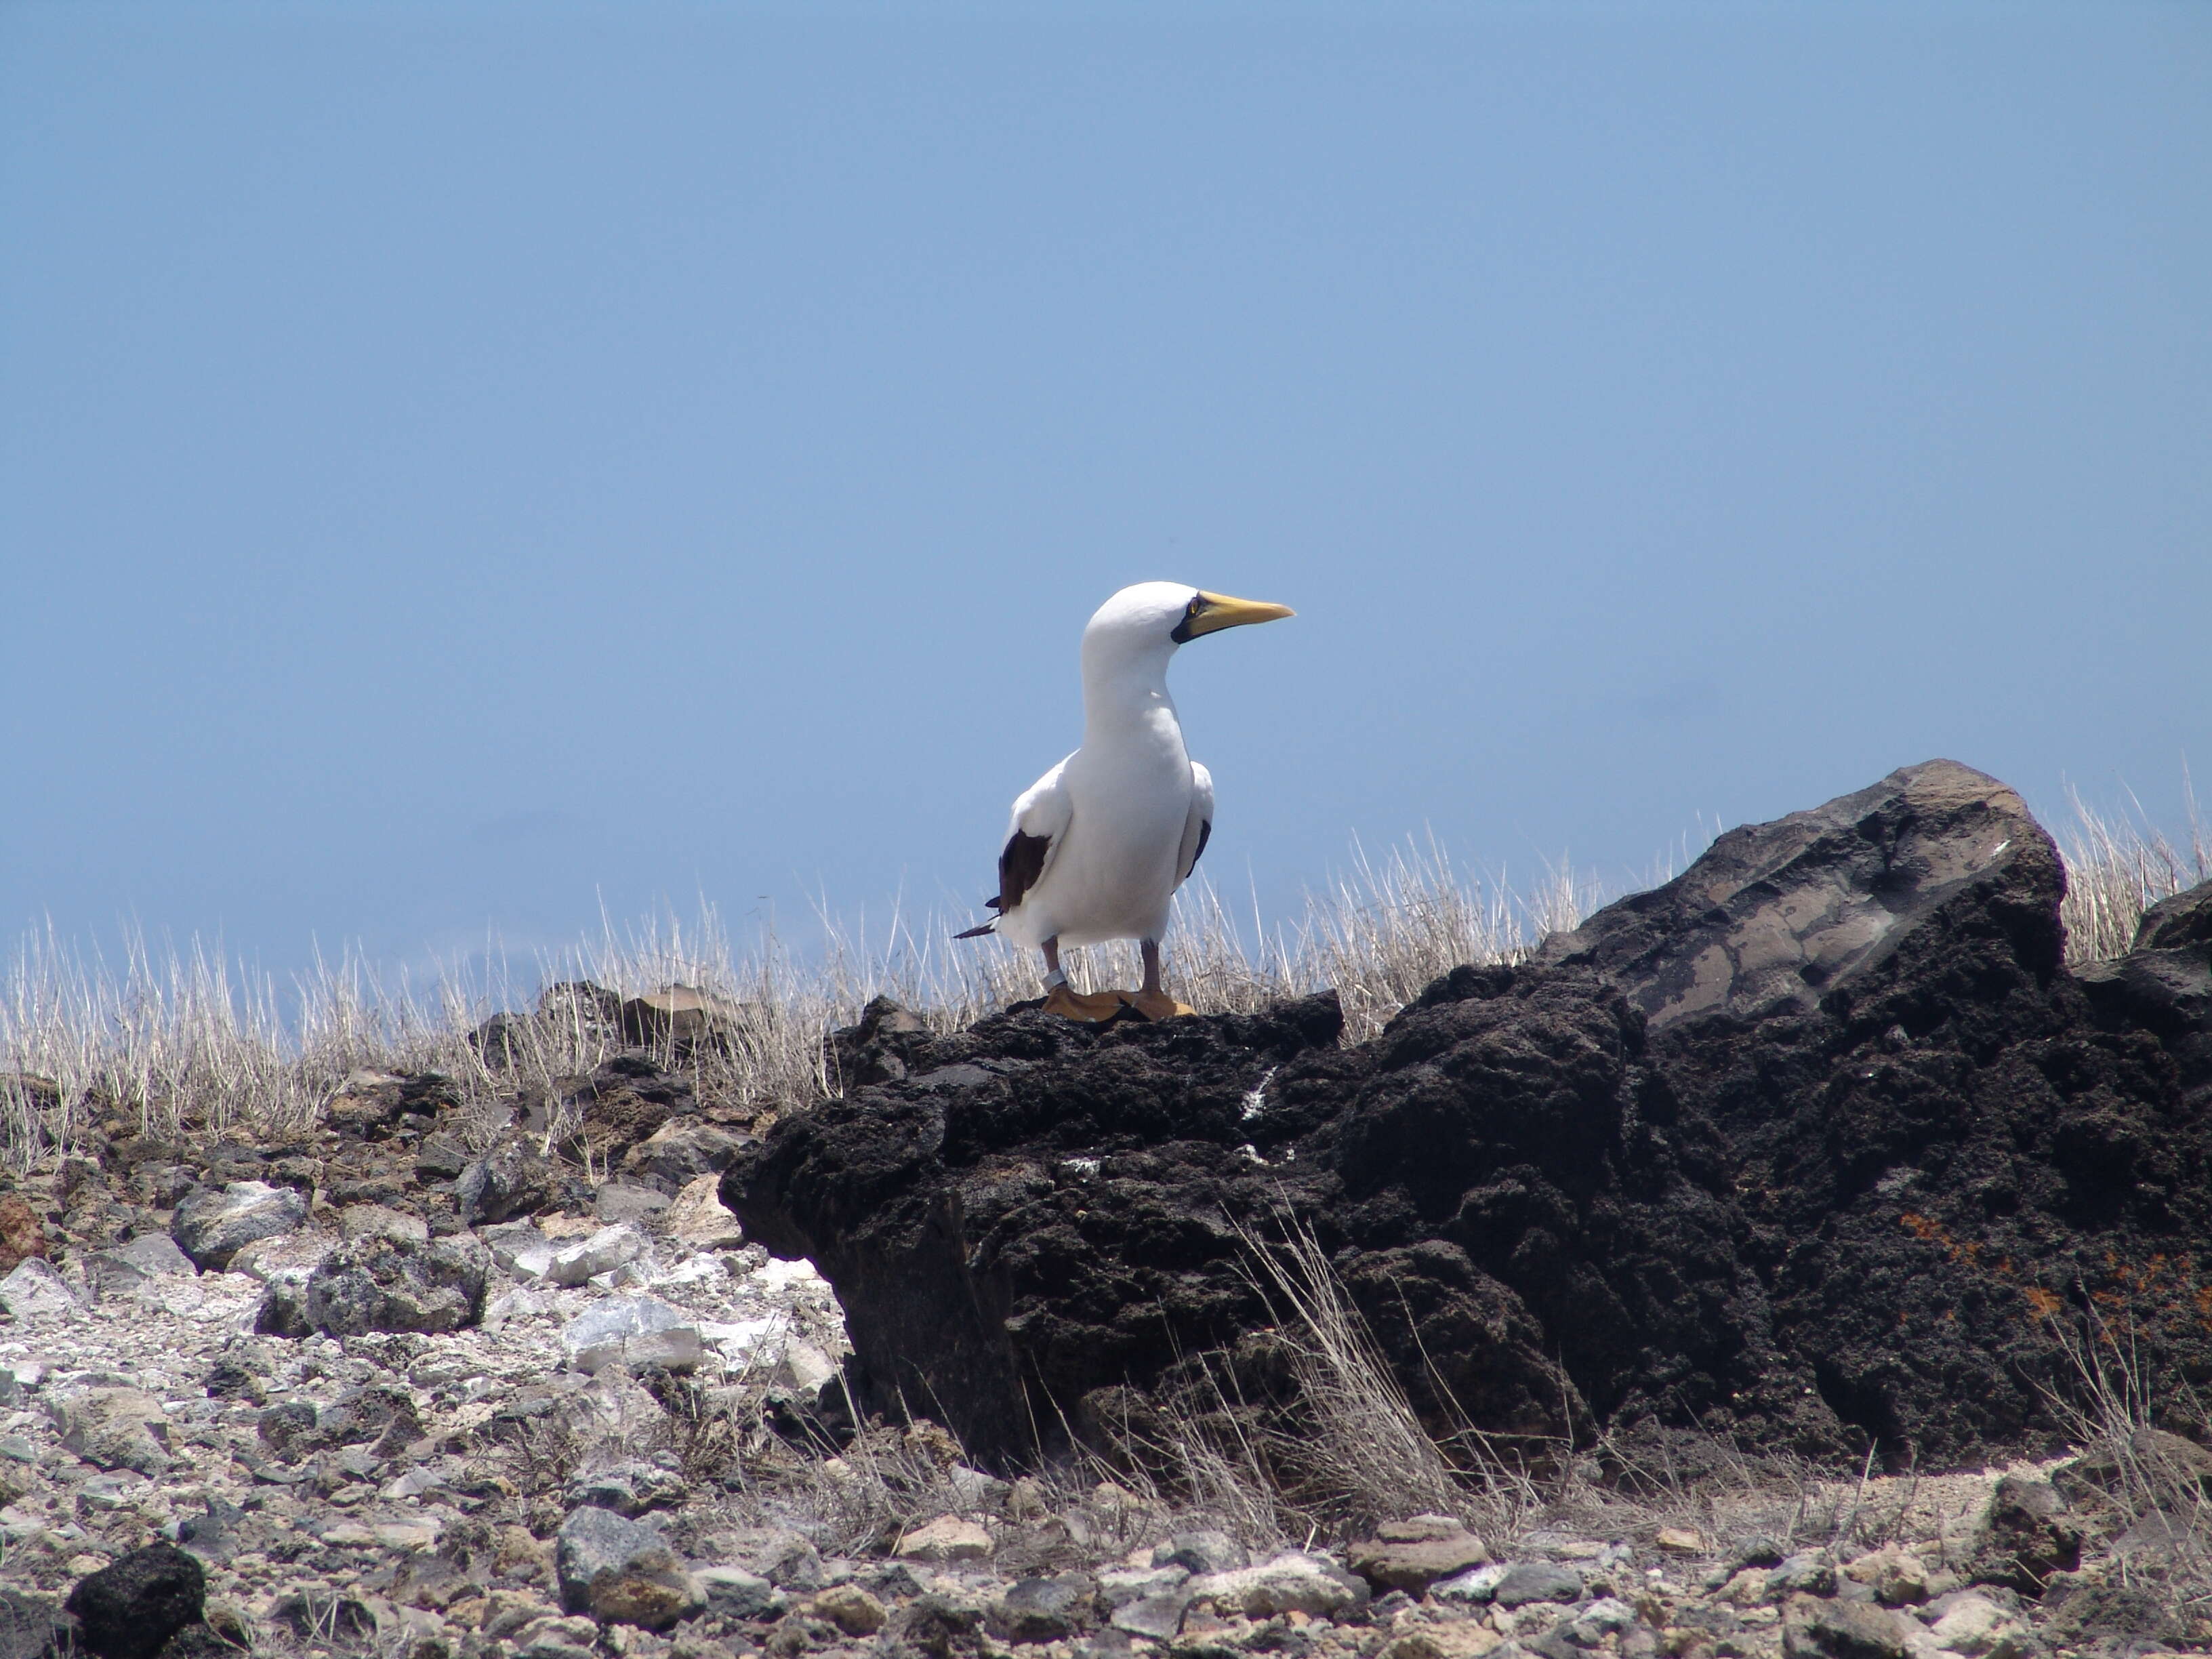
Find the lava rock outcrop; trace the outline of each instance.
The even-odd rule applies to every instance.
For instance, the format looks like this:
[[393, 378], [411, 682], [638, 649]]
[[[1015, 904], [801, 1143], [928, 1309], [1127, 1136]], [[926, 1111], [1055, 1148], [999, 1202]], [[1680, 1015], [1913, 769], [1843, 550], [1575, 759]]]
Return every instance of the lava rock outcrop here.
[[2126, 1328], [2160, 1364], [2194, 1380], [2212, 1376], [2212, 1273], [2189, 1254], [2212, 1219], [2212, 889], [2160, 906], [2130, 957], [2074, 976], [2063, 967], [2062, 863], [2015, 793], [1984, 775], [1939, 760], [1810, 811], [1728, 833], [1679, 878], [1607, 908], [1520, 966], [1462, 967], [1435, 982], [1371, 1042], [1344, 1048], [1333, 996], [1310, 997], [1263, 1013], [1089, 1029], [1019, 1010], [938, 1038], [883, 1003], [836, 1042], [848, 1097], [781, 1121], [724, 1176], [723, 1199], [769, 1249], [811, 1258], [838, 1291], [856, 1352], [848, 1381], [863, 1408], [939, 1416], [981, 1455], [1018, 1462], [1151, 1389], [1194, 1352], [1235, 1344], [1274, 1316], [1250, 1269], [1255, 1240], [1280, 1240], [1291, 1218], [1317, 1240], [1431, 1427], [1577, 1436], [1596, 1425], [1694, 1425], [1824, 1456], [1876, 1446], [1887, 1461], [1957, 1462], [2045, 1437], [2063, 1328]]

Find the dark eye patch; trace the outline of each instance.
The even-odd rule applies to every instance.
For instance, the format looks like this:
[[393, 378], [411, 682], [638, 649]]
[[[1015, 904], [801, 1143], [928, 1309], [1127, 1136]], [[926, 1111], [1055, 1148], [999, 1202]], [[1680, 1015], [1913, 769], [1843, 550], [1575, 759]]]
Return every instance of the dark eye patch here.
[[1189, 630], [1191, 623], [1200, 616], [1206, 607], [1202, 594], [1194, 593], [1186, 608], [1183, 617], [1170, 634], [1171, 640], [1179, 644], [1188, 642], [1194, 636]]

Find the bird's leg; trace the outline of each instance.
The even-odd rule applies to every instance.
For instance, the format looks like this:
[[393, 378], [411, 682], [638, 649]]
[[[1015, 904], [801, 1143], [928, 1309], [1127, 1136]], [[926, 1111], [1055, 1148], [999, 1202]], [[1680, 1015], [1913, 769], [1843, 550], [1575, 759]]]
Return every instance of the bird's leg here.
[[1162, 988], [1160, 945], [1156, 939], [1146, 939], [1139, 942], [1144, 975], [1142, 988], [1131, 1001], [1135, 1008], [1149, 1018], [1159, 1019], [1194, 1014], [1195, 1010], [1168, 995]]
[[1043, 941], [1042, 948], [1045, 957], [1047, 993], [1042, 1011], [1080, 1022], [1098, 1023], [1110, 1018], [1121, 1010], [1121, 1000], [1112, 992], [1084, 996], [1073, 991], [1059, 961], [1059, 940], [1056, 935]]

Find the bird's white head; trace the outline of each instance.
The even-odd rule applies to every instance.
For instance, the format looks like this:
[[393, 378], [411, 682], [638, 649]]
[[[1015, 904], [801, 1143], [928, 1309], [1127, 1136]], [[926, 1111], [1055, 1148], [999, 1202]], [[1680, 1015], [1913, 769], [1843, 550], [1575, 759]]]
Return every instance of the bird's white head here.
[[1231, 627], [1291, 617], [1296, 613], [1285, 605], [1237, 599], [1177, 583], [1153, 581], [1125, 587], [1109, 599], [1092, 616], [1083, 635], [1082, 655], [1086, 678], [1155, 664], [1161, 672], [1176, 647], [1196, 637]]

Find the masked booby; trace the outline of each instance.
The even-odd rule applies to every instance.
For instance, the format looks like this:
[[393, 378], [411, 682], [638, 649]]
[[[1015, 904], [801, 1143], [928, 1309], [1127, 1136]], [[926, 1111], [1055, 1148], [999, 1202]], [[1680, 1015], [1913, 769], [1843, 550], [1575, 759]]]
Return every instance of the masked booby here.
[[[1091, 617], [1080, 644], [1085, 720], [1082, 744], [1017, 799], [999, 866], [1000, 891], [986, 902], [999, 913], [994, 921], [955, 937], [992, 933], [1044, 953], [1047, 1011], [1086, 1021], [1111, 1018], [1127, 1004], [1150, 1018], [1193, 1012], [1162, 990], [1159, 948], [1174, 891], [1189, 876], [1210, 836], [1214, 802], [1211, 775], [1188, 756], [1164, 674], [1179, 647], [1207, 633], [1292, 616], [1285, 605], [1241, 599], [1172, 583], [1148, 582], [1123, 588]], [[1073, 994], [1059, 961], [1059, 950], [1126, 938], [1140, 941], [1144, 982], [1138, 993]]]

